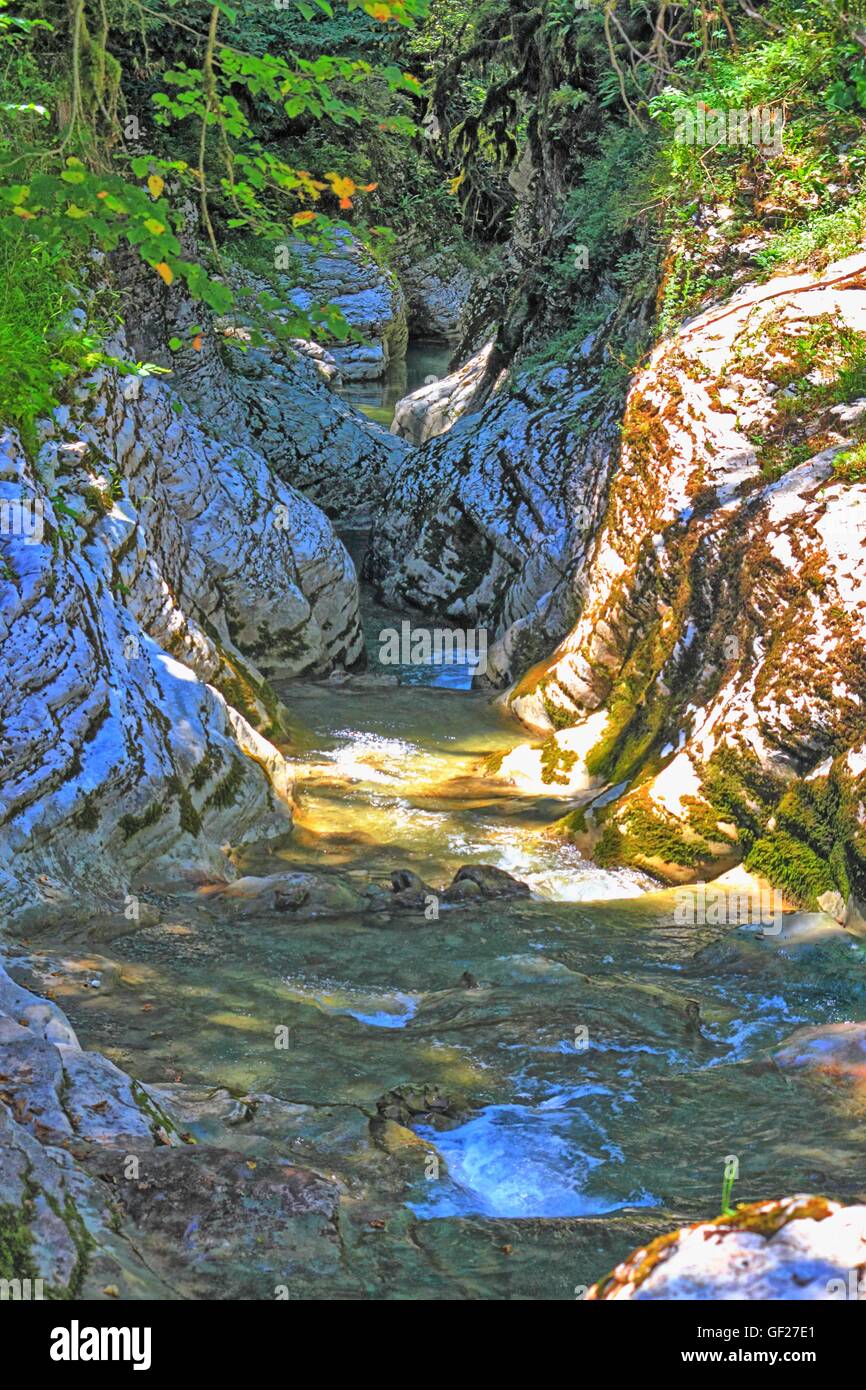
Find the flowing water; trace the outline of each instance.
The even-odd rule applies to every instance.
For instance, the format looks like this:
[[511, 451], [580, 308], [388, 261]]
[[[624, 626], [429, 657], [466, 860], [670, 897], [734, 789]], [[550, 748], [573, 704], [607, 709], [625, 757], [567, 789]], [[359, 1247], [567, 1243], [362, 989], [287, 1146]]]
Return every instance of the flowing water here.
[[[347, 1260], [369, 1296], [572, 1297], [574, 1288], [601, 1275], [636, 1243], [683, 1220], [718, 1214], [724, 1159], [739, 1158], [738, 1200], [809, 1190], [848, 1200], [864, 1199], [863, 1080], [782, 1071], [769, 1052], [798, 1025], [863, 1016], [866, 957], [863, 944], [841, 932], [772, 941], [750, 928], [676, 925], [672, 896], [633, 873], [600, 871], [548, 829], [564, 808], [555, 798], [527, 799], [497, 789], [478, 775], [484, 756], [512, 745], [522, 733], [486, 694], [467, 689], [469, 671], [397, 670], [405, 684], [380, 684], [396, 672], [376, 664], [378, 632], [401, 618], [368, 605], [372, 671], [367, 681], [286, 684], [280, 692], [298, 722], [298, 812], [295, 832], [284, 843], [249, 855], [244, 868], [255, 873], [314, 868], [359, 886], [386, 884], [392, 868], [412, 868], [437, 890], [468, 862], [493, 863], [531, 884], [534, 898], [439, 909], [439, 915], [373, 911], [301, 921], [253, 908], [240, 913], [201, 896], [165, 899], [158, 921], [112, 932], [78, 930], [43, 951], [40, 968], [88, 1047], [99, 1048], [143, 1081], [227, 1086], [236, 1093], [264, 1092], [305, 1107], [285, 1144], [293, 1158], [338, 1175], [347, 1188]], [[437, 1089], [442, 1107], [408, 1106], [399, 1151], [377, 1139], [377, 1102], [394, 1088]]]

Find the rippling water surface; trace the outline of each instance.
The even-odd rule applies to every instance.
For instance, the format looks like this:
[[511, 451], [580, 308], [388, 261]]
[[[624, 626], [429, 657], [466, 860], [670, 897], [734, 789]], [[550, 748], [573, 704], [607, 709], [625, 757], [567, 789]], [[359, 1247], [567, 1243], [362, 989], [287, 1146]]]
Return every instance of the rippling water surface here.
[[[759, 938], [754, 930], [675, 926], [672, 897], [636, 874], [598, 870], [548, 829], [564, 806], [553, 798], [519, 799], [478, 777], [481, 761], [522, 736], [502, 709], [481, 692], [416, 684], [353, 686], [291, 685], [280, 691], [298, 722], [298, 813], [295, 834], [280, 849], [249, 857], [251, 872], [313, 867], [384, 887], [393, 868], [412, 868], [438, 890], [466, 863], [493, 863], [531, 884], [533, 899], [442, 909], [437, 921], [394, 912], [292, 922], [273, 914], [233, 916], [215, 902], [194, 899], [159, 922], [109, 939], [71, 942], [66, 962], [80, 982], [62, 998], [86, 1045], [99, 1047], [146, 1081], [182, 1080], [256, 1091], [319, 1107], [314, 1113], [375, 1123], [378, 1101], [394, 1088], [437, 1088], [443, 1109], [404, 1117], [402, 1132], [416, 1135], [418, 1162], [354, 1148], [345, 1137], [305, 1156], [333, 1167], [374, 1198], [385, 1222], [409, 1221], [445, 1281], [472, 1297], [500, 1290], [496, 1242], [521, 1248], [525, 1296], [571, 1297], [572, 1283], [597, 1277], [639, 1240], [680, 1220], [718, 1213], [724, 1159], [738, 1156], [740, 1200], [807, 1190], [855, 1200], [864, 1198], [864, 1081], [780, 1071], [769, 1054], [797, 1025], [863, 1017], [866, 958], [862, 942], [837, 936], [800, 948]], [[369, 616], [373, 651], [378, 626], [390, 616], [374, 607]], [[275, 1047], [276, 1028], [286, 1029], [288, 1047]], [[374, 1292], [391, 1276], [371, 1275]]]

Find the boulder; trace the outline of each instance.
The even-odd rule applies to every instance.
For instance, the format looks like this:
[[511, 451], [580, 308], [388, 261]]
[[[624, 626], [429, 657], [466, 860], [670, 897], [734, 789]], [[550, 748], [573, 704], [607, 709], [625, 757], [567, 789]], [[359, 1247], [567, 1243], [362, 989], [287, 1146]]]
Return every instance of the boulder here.
[[423, 881], [417, 874], [410, 870], [400, 869], [391, 872], [392, 895], [390, 905], [406, 909], [423, 910], [428, 903], [436, 899], [435, 890]]
[[866, 1283], [858, 1276], [866, 1260], [866, 1205], [844, 1207], [821, 1197], [800, 1196], [739, 1206], [734, 1214], [689, 1226], [660, 1237], [635, 1251], [586, 1293], [586, 1301], [663, 1299], [674, 1300], [825, 1301], [866, 1298]]
[[774, 1060], [782, 1069], [803, 1070], [840, 1079], [848, 1078], [861, 1085], [866, 1081], [866, 1023], [844, 1022], [799, 1029], [773, 1053]]
[[474, 891], [484, 898], [528, 898], [532, 895], [529, 886], [501, 869], [491, 865], [474, 864], [461, 867], [443, 896], [447, 902], [453, 899], [458, 900], [465, 895], [468, 886], [470, 894]]
[[443, 378], [422, 386], [397, 402], [390, 432], [418, 447], [431, 438], [445, 434], [471, 406], [479, 385], [485, 375], [493, 344], [491, 342], [456, 371]]

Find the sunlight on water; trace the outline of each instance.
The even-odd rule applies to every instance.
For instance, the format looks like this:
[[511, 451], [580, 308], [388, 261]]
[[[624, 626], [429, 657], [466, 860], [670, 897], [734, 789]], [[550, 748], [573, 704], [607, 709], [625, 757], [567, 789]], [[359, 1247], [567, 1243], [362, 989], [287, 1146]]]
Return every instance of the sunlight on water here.
[[[342, 834], [352, 831], [379, 846], [400, 844], [410, 866], [433, 883], [451, 866], [473, 863], [489, 863], [528, 884], [534, 895], [552, 901], [575, 902], [635, 898], [653, 886], [647, 876], [630, 870], [605, 870], [587, 861], [576, 847], [515, 816], [503, 817], [501, 798], [489, 814], [481, 807], [468, 815], [464, 801], [450, 790], [454, 778], [472, 773], [476, 760], [456, 746], [457, 734], [441, 728], [442, 698], [434, 705], [440, 724], [416, 740], [392, 737], [387, 733], [341, 725], [327, 736], [334, 746], [324, 748], [299, 767], [305, 789], [300, 821], [323, 832], [338, 828]], [[417, 686], [399, 695], [422, 702], [436, 698]], [[433, 811], [426, 803], [437, 794], [455, 803]], [[462, 696], [470, 709], [485, 707], [481, 695]]]
[[295, 1003], [306, 1004], [326, 1014], [349, 1017], [371, 1027], [397, 1029], [405, 1027], [417, 1013], [418, 998], [398, 991], [378, 993], [325, 984], [314, 987], [306, 987], [286, 978], [285, 983], [287, 996]]

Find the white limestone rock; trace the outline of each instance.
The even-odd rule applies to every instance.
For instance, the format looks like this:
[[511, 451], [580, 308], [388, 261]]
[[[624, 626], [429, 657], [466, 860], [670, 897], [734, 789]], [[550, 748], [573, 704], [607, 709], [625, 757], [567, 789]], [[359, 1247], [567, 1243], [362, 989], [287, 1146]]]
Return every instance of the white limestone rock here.
[[[138, 359], [172, 370], [171, 386], [205, 423], [209, 433], [229, 447], [254, 448], [281, 481], [300, 491], [333, 519], [365, 525], [391, 488], [393, 478], [409, 451], [407, 445], [343, 401], [330, 387], [353, 376], [350, 359], [361, 348], [331, 344], [327, 348], [294, 340], [267, 349], [248, 345], [242, 297], [231, 320], [215, 319], [204, 306], [191, 300], [180, 281], [169, 287], [131, 256], [118, 258], [117, 272], [125, 291], [126, 333], [131, 352]], [[313, 259], [310, 269], [323, 277], [313, 296], [318, 303], [343, 290], [343, 310], [360, 331], [370, 334], [378, 327], [386, 336], [370, 347], [381, 375], [390, 359], [405, 351], [405, 320], [400, 321], [398, 301], [392, 305], [398, 318], [365, 320], [366, 290], [352, 311], [351, 276], [374, 277], [380, 286], [374, 296], [381, 309], [397, 292], [376, 265], [361, 270], [349, 256]], [[229, 263], [227, 274], [236, 292], [243, 287], [273, 296], [277, 290], [287, 299], [293, 290], [289, 281], [275, 273], [271, 284]], [[203, 327], [197, 352], [188, 346], [174, 354], [166, 346], [174, 337], [189, 345], [192, 327]]]
[[390, 432], [418, 447], [431, 438], [445, 434], [467, 410], [485, 373], [493, 345], [492, 341], [454, 372], [417, 389], [397, 402]]
[[612, 1300], [821, 1301], [866, 1300], [866, 1283], [861, 1276], [866, 1259], [866, 1205], [848, 1206], [803, 1195], [739, 1208], [734, 1216], [679, 1229], [674, 1239], [666, 1235], [633, 1253], [606, 1278], [593, 1286], [586, 1295], [587, 1301]]
[[520, 373], [513, 385], [494, 394], [480, 412], [459, 419], [446, 435], [432, 439], [408, 456], [376, 521], [366, 568], [386, 601], [396, 607], [416, 608], [490, 630], [495, 640], [488, 652], [488, 678], [497, 685], [546, 655], [574, 620], [594, 531], [602, 517], [609, 473], [616, 457], [617, 411], [601, 407], [588, 383], [583, 359], [553, 373]]
[[[829, 777], [845, 784], [855, 823], [864, 828], [863, 771], [849, 763], [866, 736], [866, 486], [836, 476], [833, 464], [866, 413], [866, 402], [817, 403], [796, 422], [804, 460], [769, 481], [757, 455], [761, 441], [778, 438], [777, 378], [795, 343], [827, 325], [836, 326], [816, 373], [829, 381], [843, 330], [866, 331], [865, 254], [812, 274], [789, 275], [742, 289], [728, 305], [708, 310], [660, 345], [632, 384], [623, 425], [623, 448], [575, 625], [556, 650], [509, 692], [511, 709], [546, 741], [503, 760], [501, 774], [535, 786], [557, 771], [555, 791], [563, 795], [618, 786], [619, 799], [604, 814], [608, 863], [619, 855], [672, 881], [719, 872], [742, 855], [734, 817], [717, 814], [718, 833], [692, 824], [713, 814], [703, 790], [710, 761], [732, 757], [774, 788], [752, 805], [770, 835], [780, 829], [770, 812], [788, 785], [801, 778], [818, 793]], [[640, 851], [638, 828], [650, 814], [685, 842], [680, 857]], [[812, 894], [795, 882], [793, 868], [789, 886], [803, 904], [839, 886], [827, 878]], [[582, 843], [592, 849], [599, 836], [589, 823]]]
[[423, 256], [419, 259], [409, 255], [402, 256], [398, 265], [399, 277], [408, 305], [409, 329], [415, 337], [443, 340], [456, 340], [460, 334], [462, 320], [473, 285], [473, 274], [448, 249]]
[[[109, 415], [110, 391], [78, 431], [62, 411], [35, 472], [12, 434], [0, 441], [0, 502], [27, 498], [41, 509], [41, 535], [0, 535], [0, 821], [0, 909], [9, 914], [103, 903], [119, 911], [145, 873], [152, 879], [231, 873], [224, 847], [289, 829], [291, 773], [282, 755], [205, 681], [221, 662], [196, 616], [187, 619], [180, 596], [217, 630], [227, 625], [206, 555], [207, 529], [195, 530], [219, 475], [206, 485], [207, 453], [193, 465], [191, 445], [154, 459], [136, 429], [137, 417]], [[154, 487], [142, 500], [145, 520], [138, 519], [123, 472], [114, 475], [116, 496], [96, 502], [81, 484], [80, 473], [96, 438], [118, 468], [130, 470], [129, 486]], [[174, 631], [182, 659], [170, 654], [144, 627], [169, 641]], [[92, 486], [108, 461], [101, 451], [93, 460]], [[228, 539], [228, 512], [213, 527]], [[63, 452], [62, 431], [75, 447]], [[199, 476], [183, 476], [184, 467], [199, 469]], [[164, 402], [165, 420], [176, 418]], [[246, 538], [238, 524], [238, 549]]]

